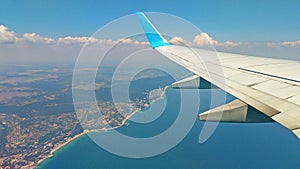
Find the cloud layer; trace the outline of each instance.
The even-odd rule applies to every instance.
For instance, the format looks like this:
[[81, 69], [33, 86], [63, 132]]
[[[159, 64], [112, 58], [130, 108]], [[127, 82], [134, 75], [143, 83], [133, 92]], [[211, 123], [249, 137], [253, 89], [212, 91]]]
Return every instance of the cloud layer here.
[[[56, 38], [46, 37], [33, 33], [24, 33], [23, 35], [19, 35], [4, 25], [0, 25], [0, 47], [2, 63], [10, 61], [12, 63], [19, 62], [34, 61], [38, 62], [40, 61], [51, 62], [49, 61], [64, 62], [70, 61], [74, 62], [83, 45], [86, 43], [90, 43], [95, 44], [95, 47], [100, 48], [104, 50], [115, 44], [121, 44], [121, 48], [119, 48], [118, 55], [123, 55], [124, 51], [131, 50], [136, 51], [135, 47], [140, 48], [149, 47], [149, 43], [145, 41], [139, 41], [128, 38], [116, 40], [108, 39], [99, 39], [92, 37], [79, 36], [75, 37], [69, 36]], [[221, 42], [215, 39], [205, 32], [203, 32], [188, 40], [178, 36], [169, 40], [170, 43], [184, 45], [192, 47], [208, 47], [210, 50], [212, 45], [218, 51], [251, 55], [258, 56], [283, 58], [300, 60], [299, 51], [300, 53], [300, 40], [296, 41], [272, 42], [235, 42], [229, 41]]]
[[22, 44], [22, 45], [26, 44], [33, 45], [31, 44], [40, 45], [46, 44], [49, 45], [57, 45], [55, 46], [64, 45], [83, 45], [86, 43], [90, 43], [105, 44], [110, 45], [119, 43], [124, 44], [140, 46], [143, 46], [148, 45], [148, 42], [141, 42], [136, 40], [132, 40], [128, 38], [126, 39], [113, 40], [109, 39], [97, 39], [93, 37], [84, 37], [86, 36], [78, 37], [73, 37], [69, 36], [57, 38], [57, 39], [46, 37], [41, 36], [35, 33], [25, 33], [21, 36], [18, 36], [14, 31], [10, 31], [7, 26], [1, 25], [0, 26], [0, 43], [5, 44]]
[[231, 47], [240, 45], [241, 43], [234, 42], [228, 41], [224, 42], [220, 42], [216, 40], [215, 40], [210, 36], [206, 33], [203, 32], [198, 35], [196, 35], [192, 41], [189, 41], [185, 40], [181, 37], [173, 37], [170, 41], [171, 43], [179, 45], [180, 44], [184, 44], [188, 46], [198, 47], [205, 46], [209, 46], [211, 45], [216, 46], [220, 46], [224, 47], [226, 46]]
[[[107, 44], [109, 45], [119, 43], [139, 46], [143, 46], [148, 45], [148, 42], [133, 40], [129, 38], [125, 39], [116, 40], [106, 39], [97, 39], [93, 37], [73, 37], [69, 36], [57, 38], [57, 39], [46, 37], [41, 36], [35, 33], [25, 33], [21, 36], [18, 36], [16, 32], [9, 30], [5, 25], [0, 25], [0, 43], [9, 44], [15, 43], [28, 44], [36, 44], [59, 45], [82, 45], [88, 42], [89, 43]], [[217, 47], [236, 47], [242, 45], [251, 45], [251, 43], [243, 42], [234, 42], [230, 41], [220, 42], [214, 39], [206, 33], [204, 31], [198, 35], [196, 35], [192, 41], [185, 40], [181, 37], [174, 37], [169, 41], [174, 44], [184, 44], [189, 46], [198, 47], [210, 45], [213, 45]], [[266, 42], [265, 45], [270, 46], [275, 46], [300, 47], [300, 40], [296, 41], [275, 42], [277, 43], [270, 42]]]

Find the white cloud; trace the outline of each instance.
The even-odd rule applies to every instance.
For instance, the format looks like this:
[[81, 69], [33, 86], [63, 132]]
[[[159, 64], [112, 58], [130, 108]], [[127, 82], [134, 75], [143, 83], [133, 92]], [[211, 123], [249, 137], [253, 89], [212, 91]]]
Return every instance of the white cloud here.
[[228, 47], [233, 47], [241, 45], [243, 43], [237, 42], [227, 41], [223, 43], [219, 43], [219, 42], [215, 45]]
[[204, 33], [204, 32], [200, 34], [195, 36], [193, 42], [194, 44], [198, 46], [213, 45], [223, 47], [232, 47], [240, 45], [241, 43], [229, 41], [224, 42], [220, 42], [216, 40], [215, 40], [210, 36], [206, 33]]
[[17, 37], [17, 34], [13, 31], [9, 31], [7, 26], [1, 25], [0, 26], [0, 43], [20, 43], [21, 45], [28, 44], [43, 44], [50, 45], [50, 44], [59, 46], [60, 45], [83, 45], [88, 42], [89, 43], [94, 43], [110, 45], [118, 43], [125, 44], [133, 45], [144, 46], [148, 44], [148, 42], [133, 41], [133, 40], [129, 38], [117, 40], [116, 41], [109, 39], [99, 39], [92, 37], [84, 37], [86, 36], [78, 37], [73, 37], [69, 36], [57, 38], [57, 39], [46, 37], [41, 36], [35, 33], [24, 33], [21, 37]]
[[23, 40], [27, 42], [36, 43], [43, 43], [48, 44], [53, 43], [56, 41], [52, 38], [42, 37], [39, 35], [35, 33], [25, 33], [24, 35], [23, 33], [23, 38], [20, 40]]
[[300, 40], [296, 41], [287, 41], [282, 43], [282, 45], [287, 46], [294, 46], [299, 45], [300, 47]]
[[169, 41], [170, 43], [178, 45], [183, 44], [190, 46], [200, 47], [202, 46], [213, 45], [223, 47], [232, 47], [240, 45], [241, 43], [229, 41], [223, 42], [219, 42], [216, 40], [215, 40], [210, 36], [206, 33], [203, 32], [198, 35], [195, 36], [192, 42], [190, 41], [185, 40], [181, 37], [174, 37], [170, 40]]
[[13, 31], [9, 31], [7, 26], [1, 25], [0, 26], [0, 43], [10, 43], [23, 42], [38, 43], [42, 43], [47, 44], [54, 43], [55, 41], [55, 39], [51, 38], [43, 37], [35, 33], [26, 33], [21, 37], [17, 37], [17, 34]]
[[179, 45], [185, 42], [187, 42], [181, 37], [174, 37], [168, 41], [173, 44]]
[[148, 44], [148, 42], [143, 42], [135, 40], [133, 40], [129, 38], [122, 39], [118, 40], [104, 39], [99, 39], [92, 37], [72, 37], [68, 36], [66, 37], [57, 39], [57, 43], [58, 45], [62, 44], [69, 45], [82, 45], [86, 43], [90, 43], [90, 44], [94, 43], [96, 44], [111, 45], [119, 43], [121, 44], [130, 45], [144, 46]]
[[125, 44], [131, 44], [132, 42], [133, 41], [129, 38], [125, 38], [127, 39], [120, 39], [119, 42]]
[[143, 41], [139, 41], [135, 40], [135, 42], [134, 40], [132, 44], [138, 46], [144, 47], [145, 46], [149, 46], [150, 45], [149, 42]]
[[296, 41], [292, 41], [276, 42], [267, 42], [266, 45], [270, 47], [277, 47], [275, 48], [282, 47], [300, 47], [300, 40]]
[[194, 44], [199, 46], [210, 45], [214, 45], [218, 44], [218, 41], [215, 40], [206, 33], [202, 32], [204, 33], [200, 33], [200, 34], [195, 36], [193, 40], [193, 42]]
[[89, 39], [88, 37], [74, 37], [69, 36], [62, 38], [58, 38], [57, 41], [58, 44], [66, 44], [68, 45], [73, 44], [82, 44], [86, 43]]
[[0, 25], [0, 43], [9, 43], [17, 41], [16, 33], [13, 31], [8, 31], [8, 27], [4, 26], [5, 25]]
[[58, 38], [57, 41], [58, 46], [59, 44], [63, 44], [70, 45], [75, 44], [82, 45], [86, 43], [92, 43], [107, 44], [111, 44], [115, 43], [114, 41], [107, 39], [109, 40], [103, 39], [99, 39], [92, 37], [84, 37], [86, 36], [78, 37], [73, 37], [69, 36], [62, 38]]
[[113, 41], [113, 43], [118, 43], [126, 45], [133, 45], [139, 47], [144, 47], [148, 45], [149, 45], [149, 43], [144, 41], [140, 41], [129, 39], [131, 38], [124, 38], [126, 39], [121, 39], [117, 41]]

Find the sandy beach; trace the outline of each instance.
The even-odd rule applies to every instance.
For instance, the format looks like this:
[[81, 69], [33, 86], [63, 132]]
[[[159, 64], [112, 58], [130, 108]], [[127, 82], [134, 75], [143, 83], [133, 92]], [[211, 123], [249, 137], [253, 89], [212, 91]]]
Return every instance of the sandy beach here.
[[88, 131], [84, 131], [80, 133], [69, 139], [65, 142], [61, 144], [60, 144], [52, 149], [49, 155], [46, 157], [38, 161], [37, 165], [35, 166], [37, 166], [46, 159], [50, 158], [54, 156], [55, 151], [59, 150], [61, 148], [74, 140], [86, 134]]
[[1, 166], [4, 159], [5, 158], [0, 158], [0, 166]]

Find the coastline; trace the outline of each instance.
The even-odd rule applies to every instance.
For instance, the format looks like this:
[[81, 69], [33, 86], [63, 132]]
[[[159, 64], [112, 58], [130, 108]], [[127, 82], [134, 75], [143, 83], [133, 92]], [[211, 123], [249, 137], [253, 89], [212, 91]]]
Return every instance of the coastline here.
[[[37, 167], [45, 160], [50, 158], [54, 156], [55, 152], [68, 144], [73, 141], [82, 136], [91, 132], [104, 131], [106, 132], [107, 131], [119, 128], [123, 126], [126, 122], [129, 119], [138, 112], [142, 110], [141, 109], [137, 109], [128, 115], [128, 116], [123, 119], [120, 125], [114, 127], [98, 129], [88, 130], [84, 130], [84, 131], [80, 133], [75, 135], [75, 136], [70, 138], [65, 142], [55, 147], [51, 150], [50, 154], [43, 158], [38, 161], [34, 166], [30, 166], [30, 168], [34, 168], [33, 169]], [[163, 91], [157, 99], [152, 100], [150, 104], [152, 104], [157, 101], [161, 99], [165, 94], [166, 91], [169, 86], [165, 86], [163, 89]]]
[[53, 157], [55, 152], [63, 147], [69, 143], [82, 136], [86, 134], [88, 134], [86, 133], [90, 131], [85, 131], [84, 129], [84, 131], [80, 133], [75, 135], [75, 136], [70, 138], [65, 142], [61, 144], [60, 144], [52, 149], [49, 155], [44, 158], [40, 159], [35, 166], [33, 166], [34, 168], [38, 166], [45, 160], [49, 158]]

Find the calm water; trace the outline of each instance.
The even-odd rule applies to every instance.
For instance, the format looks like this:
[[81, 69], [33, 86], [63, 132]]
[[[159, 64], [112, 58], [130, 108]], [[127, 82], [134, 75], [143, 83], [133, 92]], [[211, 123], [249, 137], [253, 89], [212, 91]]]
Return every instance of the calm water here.
[[[98, 146], [86, 135], [79, 138], [57, 151], [53, 157], [44, 161], [38, 168], [49, 169], [81, 169], [120, 168], [124, 169], [141, 168], [200, 168], [225, 168], [223, 169], [241, 168], [300, 168], [300, 141], [290, 132], [276, 123], [252, 124], [241, 124], [223, 123], [219, 125], [216, 131], [208, 141], [202, 144], [198, 143], [199, 135], [204, 123], [197, 119], [192, 129], [182, 142], [172, 149], [158, 156], [141, 159], [135, 159], [120, 157], [112, 154], [104, 150]], [[167, 93], [168, 103], [165, 111], [160, 118], [153, 122], [145, 125], [128, 121], [129, 125], [116, 129], [122, 133], [130, 136], [141, 137], [147, 137], [152, 136], [167, 129], [177, 117], [180, 100], [180, 96], [178, 91], [168, 88]], [[208, 90], [201, 92], [201, 110], [207, 110], [209, 105], [206, 100], [210, 100]], [[228, 100], [234, 99], [229, 96]]]

